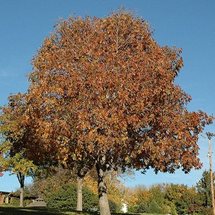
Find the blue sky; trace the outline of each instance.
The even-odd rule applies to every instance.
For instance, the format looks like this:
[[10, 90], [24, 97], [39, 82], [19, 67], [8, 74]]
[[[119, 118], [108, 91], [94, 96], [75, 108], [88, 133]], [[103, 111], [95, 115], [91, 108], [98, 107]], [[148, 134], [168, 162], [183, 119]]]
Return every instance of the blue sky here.
[[[14, 0], [0, 0], [0, 105], [7, 104], [7, 97], [12, 93], [25, 92], [28, 86], [27, 75], [31, 70], [31, 60], [36, 53], [45, 37], [51, 33], [56, 22], [62, 18], [66, 18], [69, 16], [91, 16], [104, 17], [120, 7], [124, 7], [129, 10], [148, 21], [154, 31], [154, 36], [158, 43], [162, 45], [175, 46], [183, 49], [183, 57], [185, 65], [176, 81], [185, 91], [191, 95], [193, 99], [189, 105], [189, 110], [202, 110], [212, 114], [215, 110], [214, 91], [215, 93], [215, 21], [215, 0], [209, 0], [190, 0], [129, 0], [125, 1], [113, 0], [23, 0], [16, 1]], [[156, 175], [150, 170], [145, 176], [138, 173], [133, 178], [125, 181], [127, 185], [132, 186], [139, 184], [147, 186], [156, 183], [170, 182], [194, 185], [200, 178], [203, 170], [198, 170], [186, 175], [179, 171], [172, 175], [168, 174], [160, 174]], [[5, 174], [0, 180], [0, 190], [14, 190], [18, 187], [18, 183], [15, 177]], [[207, 146], [207, 139], [200, 138], [199, 142], [200, 148], [200, 157], [204, 165], [203, 169], [208, 169]], [[214, 126], [210, 126], [209, 130], [214, 132]]]

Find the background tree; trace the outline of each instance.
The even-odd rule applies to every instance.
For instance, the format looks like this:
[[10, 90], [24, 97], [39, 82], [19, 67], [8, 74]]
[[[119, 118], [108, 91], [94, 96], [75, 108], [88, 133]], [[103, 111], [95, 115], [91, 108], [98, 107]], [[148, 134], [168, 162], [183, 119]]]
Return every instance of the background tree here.
[[[51, 208], [55, 208], [60, 210], [65, 209], [73, 210], [76, 209], [76, 205], [77, 195], [76, 197], [77, 189], [76, 191], [77, 187], [75, 184], [64, 184], [63, 186], [56, 190], [54, 190], [52, 189], [45, 197], [45, 201], [47, 202], [47, 206]], [[84, 186], [83, 187], [83, 208], [85, 211], [89, 211], [93, 212], [98, 210], [98, 196]]]
[[[77, 192], [76, 182], [76, 177], [75, 172], [71, 177], [71, 171], [60, 168], [55, 168], [50, 175], [50, 171], [48, 172], [49, 174], [40, 174], [35, 177], [32, 185], [28, 187], [30, 191], [31, 195], [41, 197], [47, 201], [48, 207], [57, 207], [59, 210], [62, 206], [65, 209], [74, 209], [77, 202], [77, 197], [74, 192]], [[93, 208], [98, 210], [98, 207], [95, 207], [95, 203], [98, 203], [97, 186], [97, 181], [96, 174], [95, 170], [90, 172], [86, 176], [83, 181], [83, 208], [89, 211]], [[120, 186], [124, 186], [117, 179], [116, 174], [111, 173], [106, 180], [107, 183], [110, 188], [108, 195], [109, 202], [111, 203], [111, 208], [112, 212], [119, 212], [121, 207], [121, 202], [122, 196]], [[93, 206], [91, 209], [89, 205]], [[68, 188], [68, 191], [65, 190]]]
[[30, 191], [33, 196], [36, 196], [44, 198], [48, 195], [48, 193], [52, 192], [52, 190], [59, 190], [63, 185], [68, 184], [75, 183], [75, 175], [71, 175], [71, 171], [64, 169], [60, 167], [58, 168], [55, 167], [50, 170], [50, 167], [47, 171], [47, 169], [43, 169], [39, 170], [40, 171], [36, 173], [32, 184], [29, 188]]
[[26, 176], [32, 176], [32, 175], [36, 169], [36, 167], [33, 163], [33, 162], [27, 159], [23, 158], [24, 153], [22, 152], [17, 153], [13, 155], [11, 155], [11, 148], [7, 148], [9, 144], [5, 143], [0, 146], [0, 147], [4, 153], [4, 155], [0, 160], [0, 164], [3, 166], [4, 170], [4, 171], [8, 171], [16, 175], [20, 185], [20, 190], [19, 188], [20, 194], [20, 207], [23, 207], [24, 205], [24, 194], [25, 180]]
[[153, 168], [156, 172], [160, 171], [173, 173], [176, 169], [180, 168], [187, 173], [193, 168], [199, 168], [201, 164], [198, 157], [198, 135], [206, 124], [211, 123], [211, 118], [202, 112], [190, 112], [185, 108], [191, 98], [174, 83], [175, 78], [183, 65], [180, 49], [159, 46], [153, 38], [149, 26], [145, 21], [126, 12], [119, 12], [104, 18], [70, 18], [59, 23], [53, 34], [46, 38], [41, 48], [33, 61], [33, 72], [30, 77], [31, 83], [28, 98], [28, 116], [30, 127], [34, 129], [34, 133], [43, 138], [44, 148], [54, 148], [60, 161], [75, 164], [81, 161], [85, 167], [91, 164], [89, 168], [95, 164], [97, 170], [100, 214], [110, 214], [107, 199], [107, 189], [104, 179], [105, 173], [112, 169], [124, 169], [128, 168], [143, 169]]
[[[128, 197], [131, 195], [127, 195], [127, 200], [129, 208], [129, 212], [138, 213], [153, 213], [160, 214], [164, 213], [166, 214], [170, 213], [172, 214], [176, 214], [176, 210], [174, 204], [170, 202], [165, 198], [166, 186], [161, 184], [162, 185], [155, 185], [148, 188], [142, 186], [138, 186], [132, 189], [130, 187], [130, 192], [132, 192], [133, 199]], [[136, 201], [133, 201], [135, 197]]]
[[[212, 203], [211, 198], [211, 189], [210, 172], [205, 170], [202, 175], [202, 177], [199, 181], [196, 186], [197, 191], [199, 194], [202, 207], [202, 213], [206, 214], [210, 214], [212, 213], [211, 208]], [[213, 174], [214, 176], [214, 173]]]
[[[59, 166], [58, 159], [60, 156], [52, 145], [47, 146], [45, 150], [43, 144], [46, 140], [43, 135], [42, 137], [38, 136], [35, 136], [34, 131], [26, 122], [28, 116], [25, 115], [27, 106], [26, 105], [26, 94], [17, 94], [9, 97], [8, 106], [2, 107], [1, 124], [1, 128], [3, 139], [10, 142], [11, 147], [8, 152], [9, 157], [14, 156], [11, 164], [9, 165], [16, 166], [18, 165], [13, 162], [26, 162], [26, 165], [33, 165], [32, 161], [38, 166], [39, 166], [47, 171], [52, 171], [54, 166]], [[72, 172], [76, 171], [79, 179], [77, 185], [81, 188], [82, 179], [88, 171], [87, 165], [83, 166], [83, 162], [71, 163], [69, 159], [64, 159], [61, 165], [63, 164], [65, 168], [69, 168]], [[77, 206], [77, 210], [82, 210], [82, 198], [81, 189], [77, 189], [78, 197]], [[19, 172], [17, 176], [21, 186], [23, 186], [25, 176]], [[24, 188], [21, 188], [22, 191], [20, 195], [23, 197]], [[20, 160], [22, 156], [26, 158], [26, 160]], [[88, 165], [91, 165], [89, 158], [88, 160]], [[19, 203], [23, 205], [23, 200]], [[31, 124], [32, 128], [36, 125]], [[31, 164], [26, 161], [30, 160]]]
[[197, 214], [202, 212], [200, 197], [195, 187], [190, 188], [185, 185], [175, 184], [171, 184], [166, 186], [165, 198], [170, 202], [174, 203], [177, 213], [178, 214], [190, 214], [197, 213]]
[[23, 207], [24, 194], [25, 178], [26, 176], [30, 176], [35, 171], [36, 167], [31, 160], [27, 159], [25, 148], [23, 148], [23, 144], [24, 138], [26, 132], [26, 128], [23, 127], [21, 123], [23, 117], [24, 109], [23, 100], [24, 96], [22, 94], [18, 94], [9, 97], [9, 101], [8, 106], [2, 107], [2, 112], [0, 118], [0, 126], [1, 140], [0, 151], [2, 152], [2, 156], [0, 158], [0, 166], [2, 166], [4, 171], [9, 171], [17, 176], [20, 186], [20, 206]]
[[[75, 174], [71, 175], [71, 171], [60, 168], [55, 168], [55, 172], [54, 170], [50, 175], [50, 170], [48, 177], [46, 174], [41, 176], [36, 176], [33, 183], [29, 188], [32, 195], [42, 197], [46, 202], [48, 207], [52, 208], [61, 209], [72, 209], [72, 210], [76, 209], [77, 201], [77, 187], [76, 183], [77, 183]], [[83, 188], [83, 200], [84, 198], [83, 207], [85, 210], [89, 211], [93, 208], [96, 209], [99, 207], [95, 207], [97, 203], [98, 199], [96, 194], [88, 188], [87, 184], [84, 183]]]
[[202, 175], [202, 177], [197, 184], [197, 190], [201, 195], [203, 203], [204, 206], [206, 207], [210, 207], [211, 205], [211, 198], [210, 181], [210, 173], [208, 171], [204, 171]]

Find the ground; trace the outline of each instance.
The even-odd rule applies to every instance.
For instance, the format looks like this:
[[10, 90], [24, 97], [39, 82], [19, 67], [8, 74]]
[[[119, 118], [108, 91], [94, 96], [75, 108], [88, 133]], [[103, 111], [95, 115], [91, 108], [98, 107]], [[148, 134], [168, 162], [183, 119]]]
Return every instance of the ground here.
[[0, 210], [0, 215], [74, 215], [78, 214], [83, 215], [87, 215], [83, 213], [71, 212], [59, 212], [55, 210], [52, 210], [44, 208], [25, 208], [7, 207], [1, 207]]
[[[55, 210], [51, 210], [46, 208], [28, 208], [4, 207], [0, 207], [0, 215], [96, 215], [96, 213], [87, 213], [69, 212], [60, 212]], [[143, 215], [159, 215], [157, 214], [140, 214]], [[120, 214], [114, 214], [117, 215], [122, 215]], [[128, 215], [130, 214], [125, 214]]]

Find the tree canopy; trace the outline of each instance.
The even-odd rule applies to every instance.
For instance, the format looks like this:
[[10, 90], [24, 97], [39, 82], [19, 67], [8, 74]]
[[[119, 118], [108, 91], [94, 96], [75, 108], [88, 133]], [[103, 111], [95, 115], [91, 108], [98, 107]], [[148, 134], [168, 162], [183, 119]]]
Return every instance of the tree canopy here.
[[198, 169], [201, 165], [198, 155], [198, 135], [211, 120], [204, 112], [189, 112], [186, 107], [191, 98], [175, 83], [175, 79], [183, 65], [180, 49], [160, 46], [154, 39], [150, 28], [147, 22], [126, 12], [118, 12], [104, 18], [70, 18], [59, 23], [52, 34], [47, 37], [33, 60], [33, 71], [30, 76], [30, 87], [26, 99], [25, 123], [35, 137], [33, 142], [26, 141], [26, 149], [37, 146], [38, 155], [44, 158], [53, 156], [53, 160], [57, 160], [67, 166], [81, 166], [81, 170], [87, 171], [95, 165], [98, 173], [99, 194], [100, 198], [107, 192], [103, 180], [104, 174], [107, 170], [132, 168], [145, 170], [152, 167], [156, 172], [160, 171], [173, 173], [176, 169], [181, 168], [185, 172], [189, 172], [193, 167]]
[[[9, 171], [17, 176], [20, 186], [20, 206], [24, 207], [23, 206], [24, 192], [25, 181], [25, 177], [32, 175], [35, 170], [36, 170], [36, 166], [34, 165], [33, 161], [28, 159], [29, 152], [25, 148], [26, 135], [28, 135], [28, 131], [27, 127], [25, 127], [23, 122], [25, 109], [25, 95], [21, 94], [17, 94], [9, 97], [9, 101], [7, 106], [2, 107], [2, 112], [0, 116], [0, 132], [1, 136], [0, 151], [3, 153], [0, 157], [0, 165], [4, 171]], [[30, 152], [31, 156], [35, 152]]]
[[191, 98], [178, 86], [173, 82], [183, 64], [181, 56], [181, 50], [174, 48], [162, 47], [153, 39], [151, 30], [145, 21], [125, 12], [113, 14], [105, 18], [70, 18], [58, 24], [53, 34], [46, 38], [42, 46], [33, 60], [34, 71], [31, 75], [31, 84], [28, 97], [30, 120], [34, 125], [38, 125], [36, 131], [41, 133], [44, 140], [44, 146], [59, 147], [59, 158], [66, 160], [83, 160], [91, 158], [94, 162], [105, 156], [105, 165], [109, 167], [123, 167], [129, 165], [138, 169], [151, 167], [158, 171], [167, 171], [172, 172], [181, 166], [184, 171], [188, 171], [193, 167], [201, 167], [198, 157], [198, 135], [210, 120], [204, 112], [189, 112], [186, 107]]

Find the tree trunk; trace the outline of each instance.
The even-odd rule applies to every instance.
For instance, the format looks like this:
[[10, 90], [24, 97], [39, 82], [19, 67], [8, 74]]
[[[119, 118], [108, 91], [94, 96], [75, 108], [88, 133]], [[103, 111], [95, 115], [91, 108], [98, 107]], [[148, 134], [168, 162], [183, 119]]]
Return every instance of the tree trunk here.
[[25, 175], [20, 172], [18, 172], [17, 175], [18, 180], [20, 184], [20, 207], [24, 207], [24, 187]]
[[106, 185], [104, 181], [104, 172], [99, 164], [96, 165], [98, 177], [98, 187], [99, 201], [100, 215], [111, 215], [110, 210], [109, 204], [107, 196], [107, 189]]
[[78, 176], [77, 179], [77, 206], [76, 210], [78, 211], [82, 211], [82, 201], [83, 203], [82, 198], [82, 187], [83, 179], [82, 178]]
[[20, 207], [24, 207], [24, 186], [21, 186], [20, 189]]

